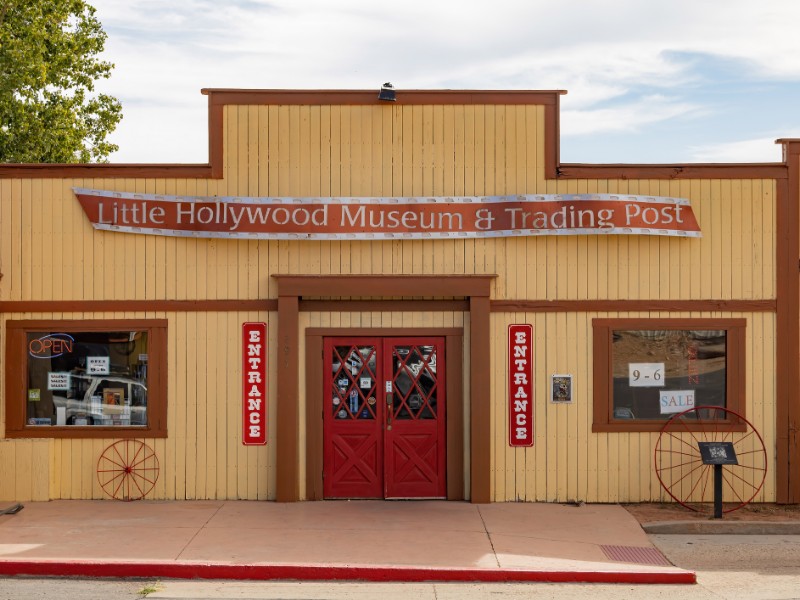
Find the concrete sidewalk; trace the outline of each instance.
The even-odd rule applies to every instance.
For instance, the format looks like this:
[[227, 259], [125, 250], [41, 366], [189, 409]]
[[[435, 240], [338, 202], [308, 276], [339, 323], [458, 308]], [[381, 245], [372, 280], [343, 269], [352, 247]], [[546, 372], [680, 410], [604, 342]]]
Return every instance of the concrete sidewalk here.
[[64, 500], [26, 504], [18, 514], [0, 516], [0, 575], [34, 575], [232, 579], [273, 579], [395, 581], [562, 581], [637, 583], [694, 583], [695, 573], [672, 566], [649, 540], [637, 521], [619, 505], [580, 505], [505, 503], [483, 505], [438, 501], [338, 501], [289, 503], [233, 501], [151, 501], [131, 502]]

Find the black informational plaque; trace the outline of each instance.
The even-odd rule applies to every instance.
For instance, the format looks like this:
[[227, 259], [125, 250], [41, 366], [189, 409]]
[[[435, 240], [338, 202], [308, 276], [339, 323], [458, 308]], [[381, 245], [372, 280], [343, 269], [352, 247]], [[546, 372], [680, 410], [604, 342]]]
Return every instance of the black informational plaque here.
[[698, 442], [699, 447], [703, 464], [712, 465], [738, 465], [738, 461], [734, 447], [733, 442]]

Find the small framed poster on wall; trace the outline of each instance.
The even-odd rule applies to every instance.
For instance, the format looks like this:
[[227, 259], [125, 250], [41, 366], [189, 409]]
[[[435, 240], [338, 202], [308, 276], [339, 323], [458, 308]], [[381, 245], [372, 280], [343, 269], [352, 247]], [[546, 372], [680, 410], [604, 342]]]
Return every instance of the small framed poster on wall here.
[[558, 404], [571, 404], [573, 401], [573, 397], [572, 374], [553, 374], [551, 377], [551, 393], [550, 402]]

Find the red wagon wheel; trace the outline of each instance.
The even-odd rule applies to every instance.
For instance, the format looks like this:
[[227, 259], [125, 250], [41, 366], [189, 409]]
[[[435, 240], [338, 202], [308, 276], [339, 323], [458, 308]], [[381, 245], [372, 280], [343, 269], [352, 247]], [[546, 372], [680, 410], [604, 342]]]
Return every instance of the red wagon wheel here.
[[138, 440], [122, 440], [112, 444], [105, 449], [98, 460], [97, 471], [98, 480], [103, 491], [112, 498], [126, 501], [139, 500], [145, 497], [154, 487], [159, 475], [159, 462], [155, 453], [149, 446]]
[[[656, 473], [660, 483], [669, 496], [688, 509], [698, 512], [713, 512], [713, 466], [702, 463], [698, 442], [732, 442], [739, 465], [724, 465], [723, 470], [723, 512], [727, 513], [738, 509], [752, 501], [762, 488], [766, 477], [767, 467], [767, 454], [762, 437], [751, 423], [734, 411], [718, 406], [699, 406], [675, 415], [663, 426], [656, 444], [654, 457]], [[745, 431], [729, 431], [731, 422], [745, 425]]]

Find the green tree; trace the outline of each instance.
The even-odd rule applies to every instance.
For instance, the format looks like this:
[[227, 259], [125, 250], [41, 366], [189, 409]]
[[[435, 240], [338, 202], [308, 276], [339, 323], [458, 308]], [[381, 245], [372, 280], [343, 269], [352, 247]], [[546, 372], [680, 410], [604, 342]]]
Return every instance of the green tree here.
[[95, 15], [95, 9], [82, 0], [0, 0], [0, 163], [53, 163], [106, 162], [109, 154], [119, 148], [105, 140], [122, 118], [120, 102], [112, 96], [94, 93], [95, 80], [110, 77], [113, 64], [98, 59], [107, 37]]

